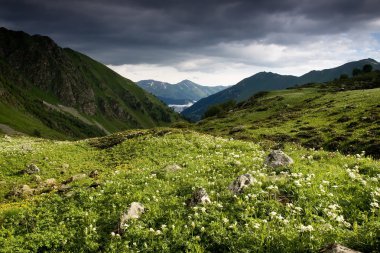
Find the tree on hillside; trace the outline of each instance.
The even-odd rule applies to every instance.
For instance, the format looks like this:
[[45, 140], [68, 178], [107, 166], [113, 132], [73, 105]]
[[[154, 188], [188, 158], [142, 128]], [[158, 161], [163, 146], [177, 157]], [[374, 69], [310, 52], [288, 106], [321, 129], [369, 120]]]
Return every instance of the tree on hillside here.
[[230, 100], [223, 103], [210, 106], [205, 113], [204, 112], [203, 118], [206, 118], [216, 116], [220, 117], [226, 114], [229, 110], [233, 109], [236, 105], [236, 101], [232, 100]]
[[373, 68], [372, 65], [368, 64], [365, 64], [362, 69], [362, 70], [364, 73], [368, 73], [372, 71]]
[[361, 74], [362, 70], [361, 70], [358, 68], [354, 68], [352, 72], [352, 76], [359, 76], [357, 75]]

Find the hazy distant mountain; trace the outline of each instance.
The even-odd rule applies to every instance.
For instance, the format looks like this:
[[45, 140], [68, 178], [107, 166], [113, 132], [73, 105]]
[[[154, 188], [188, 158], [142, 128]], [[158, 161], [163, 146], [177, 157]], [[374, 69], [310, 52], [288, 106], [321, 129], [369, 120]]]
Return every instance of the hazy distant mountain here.
[[228, 88], [217, 93], [202, 99], [183, 111], [182, 114], [187, 118], [196, 121], [200, 119], [209, 106], [222, 103], [230, 100], [241, 101], [246, 100], [257, 92], [264, 91], [283, 89], [299, 84], [304, 84], [312, 82], [326, 82], [339, 77], [343, 74], [351, 75], [354, 68], [361, 68], [366, 64], [371, 64], [374, 69], [380, 69], [380, 64], [376, 61], [372, 59], [364, 59], [358, 61], [350, 62], [335, 68], [309, 72], [299, 77], [288, 75], [282, 75], [269, 72], [261, 72], [244, 79], [235, 85]]
[[189, 80], [184, 80], [176, 84], [171, 84], [166, 82], [162, 82], [154, 80], [143, 80], [136, 83], [141, 87], [159, 98], [167, 104], [186, 104], [190, 102], [197, 101], [202, 98], [209, 96], [215, 93], [227, 88], [227, 86], [205, 86], [197, 84]]
[[10, 129], [31, 135], [64, 139], [103, 135], [107, 133], [130, 128], [143, 128], [169, 124], [178, 117], [166, 105], [131, 81], [122, 77], [102, 64], [80, 53], [67, 48], [61, 48], [49, 37], [37, 35], [31, 36], [23, 32], [11, 31], [0, 27], [0, 124], [6, 127], [2, 129]]

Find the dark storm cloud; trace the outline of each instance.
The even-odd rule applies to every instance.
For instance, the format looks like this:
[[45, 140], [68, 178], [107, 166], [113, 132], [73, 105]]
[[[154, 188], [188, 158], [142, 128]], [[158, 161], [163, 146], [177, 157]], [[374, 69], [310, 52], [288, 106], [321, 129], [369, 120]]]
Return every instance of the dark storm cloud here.
[[380, 5], [377, 0], [354, 1], [350, 0], [321, 0], [317, 1], [275, 0], [254, 1], [250, 0], [183, 0], [103, 0], [0, 0], [0, 24], [12, 29], [23, 30], [30, 33], [38, 33], [50, 36], [60, 44], [89, 54], [107, 64], [138, 63], [152, 63], [175, 62], [189, 54], [202, 52], [212, 45], [231, 42], [257, 40], [286, 44], [299, 42], [311, 35], [330, 34], [359, 29], [372, 20], [379, 17]]

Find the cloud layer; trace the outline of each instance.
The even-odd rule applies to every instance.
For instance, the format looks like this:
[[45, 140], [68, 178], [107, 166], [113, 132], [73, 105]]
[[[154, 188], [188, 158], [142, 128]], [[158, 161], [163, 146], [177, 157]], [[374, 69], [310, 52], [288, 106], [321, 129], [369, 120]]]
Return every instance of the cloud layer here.
[[354, 1], [350, 0], [322, 0], [316, 1], [296, 0], [270, 0], [262, 1], [240, 0], [194, 0], [190, 1], [174, 0], [107, 0], [56, 0], [0, 0], [0, 26], [32, 33], [38, 33], [50, 36], [61, 45], [83, 52], [104, 63], [135, 81], [140, 79], [157, 78], [166, 81], [175, 82], [186, 78], [206, 84], [232, 84], [258, 71], [267, 70], [292, 74], [301, 74], [312, 69], [332, 67], [350, 60], [354, 60], [371, 57], [379, 60], [380, 38], [380, 6], [377, 0]]

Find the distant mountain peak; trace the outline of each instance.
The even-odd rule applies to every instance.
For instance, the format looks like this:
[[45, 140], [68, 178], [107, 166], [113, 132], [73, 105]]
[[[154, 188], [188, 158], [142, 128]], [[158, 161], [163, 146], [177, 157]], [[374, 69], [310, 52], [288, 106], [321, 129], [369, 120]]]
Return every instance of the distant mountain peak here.
[[211, 87], [197, 84], [192, 81], [187, 79], [183, 80], [178, 83], [174, 84], [152, 80], [149, 80], [143, 80], [136, 82], [140, 87], [157, 96], [164, 102], [168, 104], [179, 103], [187, 103], [190, 101], [197, 101], [202, 98], [206, 97], [222, 90], [227, 87], [217, 86]]

